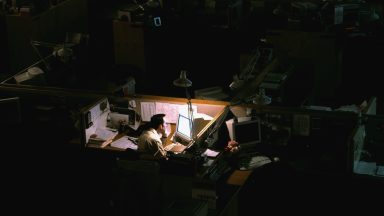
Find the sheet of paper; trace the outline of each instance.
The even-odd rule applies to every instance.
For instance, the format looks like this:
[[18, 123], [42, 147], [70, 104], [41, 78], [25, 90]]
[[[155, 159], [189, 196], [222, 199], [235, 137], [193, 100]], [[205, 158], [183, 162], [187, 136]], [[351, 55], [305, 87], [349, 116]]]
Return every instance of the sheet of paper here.
[[230, 119], [226, 121], [226, 125], [227, 127], [230, 139], [231, 140], [233, 140], [233, 125], [232, 127], [234, 120], [232, 119]]
[[140, 103], [141, 107], [141, 115], [142, 121], [144, 121], [149, 122], [151, 117], [155, 114], [155, 103], [153, 102], [142, 102]]
[[[188, 116], [188, 105], [186, 104], [184, 105], [178, 105], [180, 106], [179, 109], [179, 113], [184, 114], [182, 115]], [[197, 112], [197, 107], [196, 105], [192, 105], [193, 114], [195, 115]]]
[[155, 104], [155, 110], [156, 114], [161, 113], [167, 114], [166, 115], [166, 116], [168, 123], [176, 123], [181, 105], [177, 104], [174, 104], [157, 102]]
[[116, 140], [110, 144], [112, 145], [110, 146], [121, 149], [125, 149], [129, 148], [130, 149], [137, 150], [138, 146], [130, 140], [129, 140], [127, 136], [124, 136], [120, 138], [121, 139]]
[[340, 108], [335, 109], [335, 111], [343, 111], [350, 112], [359, 113], [360, 109], [360, 107], [354, 104], [350, 105], [346, 105], [338, 107]]
[[246, 117], [239, 117], [237, 118], [238, 122], [244, 122], [252, 120], [252, 117], [248, 116], [244, 116]]
[[298, 135], [305, 136], [309, 136], [310, 134], [310, 117], [309, 115], [301, 114], [297, 114], [293, 115], [293, 134]]
[[128, 105], [129, 103], [129, 107], [136, 108], [136, 101], [134, 100], [129, 100]]
[[376, 171], [376, 164], [375, 162], [371, 162], [359, 161], [354, 163], [354, 173], [370, 175], [375, 175]]
[[97, 128], [95, 132], [96, 136], [95, 138], [97, 139], [104, 140], [104, 141], [107, 140], [112, 139], [116, 136], [118, 132], [117, 131], [113, 131], [109, 129], [105, 128]]
[[376, 175], [379, 176], [384, 176], [384, 166], [377, 166]]
[[208, 149], [203, 153], [203, 154], [209, 157], [216, 157], [220, 152], [215, 151]]
[[197, 118], [201, 118], [205, 120], [209, 120], [209, 121], [213, 119], [214, 118], [206, 114], [202, 113], [194, 113], [194, 118], [196, 119]]
[[343, 22], [344, 14], [344, 10], [343, 6], [335, 6], [334, 11], [334, 23], [335, 25], [340, 24], [344, 23]]

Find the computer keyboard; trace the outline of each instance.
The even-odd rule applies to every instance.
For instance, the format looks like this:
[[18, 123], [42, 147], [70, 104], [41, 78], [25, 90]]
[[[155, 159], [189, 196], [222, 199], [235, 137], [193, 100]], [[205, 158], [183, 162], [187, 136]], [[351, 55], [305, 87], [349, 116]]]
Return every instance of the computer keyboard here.
[[163, 148], [167, 151], [176, 152], [181, 152], [185, 150], [186, 146], [185, 146], [182, 144], [177, 142], [175, 143], [170, 144]]
[[170, 149], [172, 149], [176, 144], [177, 143], [174, 143], [170, 144], [164, 147], [164, 148], [166, 151], [170, 151]]
[[255, 154], [248, 154], [240, 157], [238, 163], [238, 168], [241, 170], [248, 170], [260, 167], [264, 165], [272, 162], [272, 160], [268, 157], [263, 155]]

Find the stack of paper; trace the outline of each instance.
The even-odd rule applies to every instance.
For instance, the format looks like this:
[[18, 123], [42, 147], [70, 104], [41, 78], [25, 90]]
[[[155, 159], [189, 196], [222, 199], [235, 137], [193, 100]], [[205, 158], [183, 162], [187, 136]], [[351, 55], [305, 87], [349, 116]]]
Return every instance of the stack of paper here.
[[107, 128], [97, 128], [94, 134], [91, 135], [89, 139], [89, 143], [91, 144], [104, 145], [102, 144], [113, 139], [118, 133], [116, 130], [114, 130]]
[[124, 136], [119, 139], [112, 142], [111, 145], [113, 147], [121, 149], [129, 149], [127, 148], [131, 149], [136, 150], [138, 149], [138, 147], [134, 142], [130, 140], [128, 136]]

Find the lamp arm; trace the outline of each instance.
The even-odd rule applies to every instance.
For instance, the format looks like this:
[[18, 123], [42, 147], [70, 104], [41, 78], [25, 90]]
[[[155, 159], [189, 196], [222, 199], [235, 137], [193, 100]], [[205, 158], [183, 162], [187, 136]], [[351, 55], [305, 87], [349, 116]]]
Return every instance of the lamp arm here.
[[188, 117], [190, 121], [190, 129], [191, 127], [190, 135], [192, 139], [193, 140], [195, 141], [194, 120], [193, 110], [191, 100], [189, 97], [187, 104], [188, 106]]
[[36, 45], [38, 46], [40, 45], [39, 43], [41, 42], [35, 41], [31, 41], [31, 44], [33, 48], [41, 60], [44, 64], [47, 70], [51, 70], [50, 66], [49, 65], [46, 61], [44, 57], [41, 54], [37, 48]]
[[31, 40], [31, 45], [35, 47], [35, 46], [39, 46], [48, 47], [55, 48], [58, 44], [46, 42]]
[[188, 100], [189, 103], [191, 99], [191, 95], [188, 90], [188, 87], [185, 88], [186, 92], [186, 96]]

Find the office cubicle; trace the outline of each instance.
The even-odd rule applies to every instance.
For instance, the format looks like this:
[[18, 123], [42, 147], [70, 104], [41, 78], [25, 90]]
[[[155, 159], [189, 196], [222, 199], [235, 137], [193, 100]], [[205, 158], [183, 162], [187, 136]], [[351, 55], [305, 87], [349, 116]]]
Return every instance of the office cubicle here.
[[292, 166], [292, 169], [300, 173], [324, 174], [329, 173], [346, 173], [350, 166], [350, 161], [349, 154], [350, 148], [348, 140], [357, 124], [358, 114], [350, 112], [315, 110], [300, 108], [277, 107], [269, 106], [245, 105], [243, 106], [232, 106], [231, 110], [235, 116], [239, 117], [250, 116], [255, 116], [261, 120], [261, 142], [256, 151], [258, 151], [271, 157], [278, 157]]
[[[179, 113], [187, 109], [187, 100], [183, 98], [167, 97], [144, 95], [136, 95], [131, 97], [105, 97], [99, 101], [96, 102], [89, 105], [82, 110], [81, 116], [83, 130], [82, 143], [83, 147], [97, 148], [102, 147], [94, 143], [89, 142], [91, 136], [98, 128], [107, 126], [107, 121], [111, 121], [109, 114], [111, 113], [122, 111], [127, 115], [126, 119], [128, 123], [125, 128], [132, 132], [136, 131], [140, 125], [148, 122], [153, 114], [161, 113], [165, 113], [169, 122], [172, 126], [171, 138], [174, 131], [174, 127], [176, 123], [176, 119]], [[195, 118], [201, 117], [203, 120], [196, 135], [193, 145], [201, 147], [206, 145], [205, 141], [216, 125], [216, 121], [223, 115], [228, 102], [205, 100], [198, 100], [192, 99], [192, 106], [196, 111]], [[109, 145], [101, 146], [106, 149], [119, 151], [119, 149], [114, 148]], [[132, 115], [127, 113], [131, 112], [135, 113]], [[132, 117], [134, 121], [129, 122]]]

